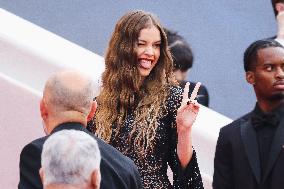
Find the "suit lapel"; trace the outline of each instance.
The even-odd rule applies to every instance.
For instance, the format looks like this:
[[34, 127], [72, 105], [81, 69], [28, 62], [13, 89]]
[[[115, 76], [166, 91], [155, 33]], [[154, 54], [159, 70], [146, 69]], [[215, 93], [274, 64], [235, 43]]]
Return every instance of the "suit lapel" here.
[[249, 119], [243, 123], [241, 127], [241, 135], [245, 149], [246, 155], [247, 153], [248, 160], [256, 179], [259, 184], [260, 182], [261, 176], [261, 172], [259, 154], [257, 140], [256, 132], [252, 126], [250, 119]]
[[280, 123], [275, 133], [271, 146], [270, 155], [269, 153], [269, 158], [266, 170], [265, 171], [264, 177], [263, 181], [267, 178], [275, 163], [277, 158], [278, 158], [280, 152], [284, 143], [284, 119], [282, 118]]

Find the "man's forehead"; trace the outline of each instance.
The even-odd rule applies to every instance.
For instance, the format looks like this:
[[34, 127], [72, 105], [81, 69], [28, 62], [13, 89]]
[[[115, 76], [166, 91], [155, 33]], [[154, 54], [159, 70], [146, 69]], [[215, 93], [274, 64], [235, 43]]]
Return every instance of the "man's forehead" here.
[[261, 64], [270, 63], [283, 62], [284, 62], [284, 48], [278, 47], [269, 47], [267, 48], [259, 49], [257, 52], [256, 60], [254, 60], [258, 63], [258, 67]]
[[276, 56], [276, 53], [278, 57], [280, 54], [280, 57], [282, 53], [284, 57], [284, 48], [280, 47], [266, 47], [268, 48], [263, 48], [258, 50], [257, 53], [258, 57], [263, 56], [263, 57], [267, 57]]

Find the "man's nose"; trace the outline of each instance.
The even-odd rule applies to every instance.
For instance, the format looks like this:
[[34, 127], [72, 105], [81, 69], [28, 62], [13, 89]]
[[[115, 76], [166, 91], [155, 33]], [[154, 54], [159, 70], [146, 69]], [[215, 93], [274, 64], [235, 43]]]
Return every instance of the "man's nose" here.
[[279, 78], [284, 78], [284, 69], [282, 67], [278, 67], [276, 71], [276, 77]]

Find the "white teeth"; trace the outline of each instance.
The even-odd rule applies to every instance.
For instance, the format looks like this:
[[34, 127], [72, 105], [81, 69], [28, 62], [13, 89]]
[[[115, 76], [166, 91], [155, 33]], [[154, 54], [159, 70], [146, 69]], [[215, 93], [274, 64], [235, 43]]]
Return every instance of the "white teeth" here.
[[146, 63], [150, 64], [152, 62], [150, 60], [146, 60], [142, 59], [141, 61], [144, 63]]
[[140, 62], [140, 66], [146, 69], [147, 69], [151, 68], [152, 62], [151, 60], [141, 59]]

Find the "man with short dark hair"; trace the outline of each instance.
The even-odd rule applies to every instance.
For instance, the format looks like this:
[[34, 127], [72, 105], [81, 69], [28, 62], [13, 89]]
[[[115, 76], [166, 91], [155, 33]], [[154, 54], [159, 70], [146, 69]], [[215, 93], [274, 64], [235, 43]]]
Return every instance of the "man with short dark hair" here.
[[[182, 89], [183, 87], [184, 89], [185, 85], [188, 81], [186, 81], [186, 77], [193, 65], [194, 56], [189, 44], [187, 43], [183, 37], [176, 32], [172, 31], [168, 29], [164, 28], [167, 36], [169, 48], [172, 55], [173, 60], [174, 70], [173, 71], [176, 79], [179, 83]], [[207, 88], [203, 85], [201, 85], [198, 92], [197, 98], [196, 98], [198, 102], [199, 103], [207, 107], [209, 107], [209, 94]], [[189, 96], [193, 91], [194, 87], [196, 83], [190, 81], [189, 92]]]
[[236, 120], [230, 124], [220, 129], [219, 137], [217, 143], [214, 164], [213, 189], [278, 189], [283, 188], [284, 184], [283, 174], [284, 176], [284, 81], [284, 49], [282, 45], [273, 40], [260, 40], [251, 44], [244, 53], [244, 66], [246, 74], [246, 81], [253, 87], [257, 101], [254, 109], [249, 113]]
[[[87, 121], [91, 120], [95, 112], [97, 104], [93, 99], [95, 93], [94, 82], [88, 77], [83, 74], [76, 71], [63, 71], [51, 76], [46, 83], [40, 105], [41, 116], [44, 124], [44, 130], [48, 136], [37, 139], [26, 145], [23, 149], [20, 156], [20, 181], [18, 187], [20, 189], [42, 189], [43, 187], [40, 179], [39, 172], [41, 165], [41, 155], [44, 142], [49, 136], [59, 131], [72, 129], [82, 131], [92, 136], [97, 140], [101, 153], [102, 158], [101, 163], [101, 174], [102, 178], [101, 183], [101, 189], [140, 189], [142, 186], [139, 173], [133, 161], [123, 155], [117, 150], [104, 142], [86, 130]], [[87, 167], [89, 162], [85, 162]]]

